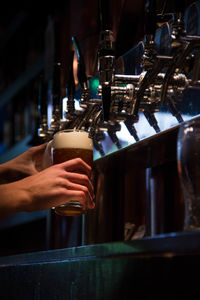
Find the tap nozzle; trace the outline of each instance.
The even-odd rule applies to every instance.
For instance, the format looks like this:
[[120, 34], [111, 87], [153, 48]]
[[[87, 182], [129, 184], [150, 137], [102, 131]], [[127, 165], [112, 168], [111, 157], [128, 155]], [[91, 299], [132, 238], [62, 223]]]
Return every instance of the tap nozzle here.
[[99, 130], [96, 132], [95, 133], [93, 138], [93, 142], [95, 149], [101, 154], [99, 155], [104, 156], [105, 154], [105, 152], [102, 145], [101, 141], [105, 139], [105, 135], [104, 132], [103, 132]]
[[169, 109], [173, 116], [177, 119], [179, 123], [183, 122], [183, 119], [175, 104], [175, 103], [172, 98], [173, 97], [168, 97], [167, 100], [167, 104]]
[[135, 121], [135, 117], [134, 119], [132, 115], [127, 115], [126, 120], [125, 119], [124, 123], [128, 130], [130, 134], [134, 137], [135, 141], [139, 141], [139, 136], [138, 138], [137, 132], [133, 124]]
[[116, 131], [119, 131], [121, 129], [121, 125], [119, 123], [115, 123], [113, 126], [113, 124], [109, 124], [108, 127], [108, 134], [112, 141], [117, 147], [119, 149], [123, 148], [122, 147], [120, 142], [116, 134]]
[[156, 133], [160, 132], [160, 128], [159, 127], [156, 119], [154, 115], [151, 111], [145, 109], [144, 112], [143, 112], [146, 118], [150, 125], [151, 126], [153, 127]]

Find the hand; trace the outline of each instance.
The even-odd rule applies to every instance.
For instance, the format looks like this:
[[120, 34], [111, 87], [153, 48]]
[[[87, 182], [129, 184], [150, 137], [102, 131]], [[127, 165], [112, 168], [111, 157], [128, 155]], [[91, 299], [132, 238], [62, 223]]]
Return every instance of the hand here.
[[79, 201], [83, 206], [84, 209], [93, 209], [95, 205], [93, 201], [94, 197], [94, 193], [92, 183], [90, 179], [91, 175], [91, 167], [79, 158], [77, 158], [60, 164], [54, 165], [42, 171], [18, 181], [8, 184], [0, 185], [0, 193], [1, 197], [0, 208], [0, 218], [7, 216], [16, 212], [23, 211], [31, 212], [51, 208], [75, 200]]
[[47, 144], [47, 143], [41, 144], [43, 145], [33, 147], [28, 150], [22, 154], [11, 160], [5, 163], [0, 165], [0, 183], [7, 183], [24, 178], [28, 176], [33, 175], [39, 172], [43, 169], [43, 160], [45, 151]]

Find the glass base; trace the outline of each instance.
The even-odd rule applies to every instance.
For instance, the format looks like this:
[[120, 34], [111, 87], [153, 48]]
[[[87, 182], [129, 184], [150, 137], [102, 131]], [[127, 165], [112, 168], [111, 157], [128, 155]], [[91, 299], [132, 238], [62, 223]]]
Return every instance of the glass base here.
[[85, 212], [85, 211], [80, 203], [76, 201], [72, 201], [67, 203], [66, 204], [51, 208], [55, 210], [55, 212], [57, 215], [64, 216], [80, 216], [86, 213]]

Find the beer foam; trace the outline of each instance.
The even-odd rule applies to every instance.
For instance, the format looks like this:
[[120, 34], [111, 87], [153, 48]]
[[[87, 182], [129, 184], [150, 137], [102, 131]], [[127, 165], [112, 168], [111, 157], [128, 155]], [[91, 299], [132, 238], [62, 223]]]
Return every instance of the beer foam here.
[[92, 138], [91, 140], [88, 136], [88, 132], [81, 131], [72, 131], [68, 132], [62, 131], [63, 132], [58, 132], [54, 135], [53, 142], [53, 147], [54, 149], [67, 148], [78, 148], [91, 150], [93, 149], [93, 145]]

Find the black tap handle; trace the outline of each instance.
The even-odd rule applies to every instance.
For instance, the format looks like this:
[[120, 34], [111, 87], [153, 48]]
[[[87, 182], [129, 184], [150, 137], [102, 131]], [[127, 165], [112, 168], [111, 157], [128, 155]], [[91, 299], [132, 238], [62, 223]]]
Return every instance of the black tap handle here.
[[67, 89], [67, 94], [68, 98], [74, 98], [75, 90], [75, 83], [73, 69], [74, 52], [73, 50], [72, 50], [69, 57], [69, 67], [67, 79], [66, 85]]
[[104, 86], [102, 89], [102, 101], [103, 113], [103, 117], [104, 121], [108, 121], [109, 119], [110, 111], [111, 95], [111, 87], [109, 86]]
[[145, 26], [144, 31], [146, 35], [151, 35], [155, 36], [156, 29], [157, 25], [157, 19], [156, 4], [156, 0], [148, 0], [146, 4], [145, 21]]
[[61, 91], [61, 66], [60, 62], [56, 62], [54, 65], [53, 72], [53, 87], [52, 91], [53, 95], [53, 106], [55, 107], [60, 105]]
[[111, 28], [110, 16], [110, 12], [109, 1], [107, 0], [99, 0], [99, 9], [100, 25], [100, 29], [101, 31], [110, 30]]
[[38, 100], [38, 109], [41, 116], [42, 118], [42, 116], [47, 114], [47, 83], [48, 82], [44, 81], [44, 77], [42, 76], [41, 75], [39, 83]]
[[178, 0], [175, 0], [174, 3], [174, 12], [177, 13], [184, 13], [186, 7], [186, 3], [185, 2], [187, 1], [183, 0], [182, 1]]
[[99, 64], [100, 74], [99, 78], [100, 80], [100, 84], [102, 87], [102, 97], [103, 117], [104, 121], [108, 121], [110, 113], [111, 95], [111, 86], [113, 78], [114, 66], [114, 51], [113, 34], [111, 30], [111, 24], [110, 19], [111, 21], [110, 12], [110, 1], [106, 0], [99, 0], [99, 4], [100, 26], [100, 34], [98, 54], [100, 63]]
[[72, 40], [76, 53], [78, 62], [78, 68], [77, 75], [79, 82], [82, 88], [87, 81], [87, 78], [85, 64], [84, 58], [80, 48], [80, 46], [76, 37], [74, 36], [73, 35]]
[[66, 92], [68, 100], [67, 101], [67, 110], [70, 115], [73, 115], [75, 110], [74, 96], [75, 92], [75, 83], [73, 69], [74, 51], [72, 50], [69, 57], [69, 68], [66, 85]]

